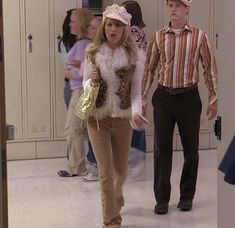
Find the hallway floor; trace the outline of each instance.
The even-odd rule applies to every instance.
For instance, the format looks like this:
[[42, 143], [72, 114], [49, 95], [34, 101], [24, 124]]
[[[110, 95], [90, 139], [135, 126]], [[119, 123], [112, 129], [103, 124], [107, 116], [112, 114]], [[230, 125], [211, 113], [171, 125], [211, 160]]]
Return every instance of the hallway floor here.
[[[102, 219], [100, 195], [98, 182], [83, 182], [82, 177], [62, 178], [56, 174], [57, 170], [62, 169], [66, 167], [66, 158], [61, 159], [51, 159], [16, 161], [8, 161], [8, 168], [9, 228], [102, 228]], [[129, 169], [129, 175], [124, 187], [125, 205], [122, 212], [123, 218], [123, 228], [217, 228], [217, 154], [215, 150], [204, 150], [200, 152], [200, 166], [199, 170], [197, 190], [192, 211], [188, 212], [182, 212], [177, 209], [177, 205], [179, 197], [179, 182], [183, 159], [182, 152], [174, 152], [172, 176], [172, 191], [169, 212], [167, 215], [158, 215], [154, 214], [153, 210], [155, 203], [153, 192], [153, 153], [148, 153], [142, 169]]]

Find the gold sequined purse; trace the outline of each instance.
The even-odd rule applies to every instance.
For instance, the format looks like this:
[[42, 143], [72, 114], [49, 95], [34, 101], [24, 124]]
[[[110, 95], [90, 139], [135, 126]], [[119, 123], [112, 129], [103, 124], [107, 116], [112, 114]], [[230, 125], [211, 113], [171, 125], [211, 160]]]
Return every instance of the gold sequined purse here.
[[99, 90], [100, 84], [98, 83], [92, 83], [92, 85], [86, 88], [85, 89], [83, 93], [80, 97], [75, 107], [75, 115], [79, 117], [81, 120], [85, 120], [88, 119], [91, 113], [95, 107], [97, 97]]

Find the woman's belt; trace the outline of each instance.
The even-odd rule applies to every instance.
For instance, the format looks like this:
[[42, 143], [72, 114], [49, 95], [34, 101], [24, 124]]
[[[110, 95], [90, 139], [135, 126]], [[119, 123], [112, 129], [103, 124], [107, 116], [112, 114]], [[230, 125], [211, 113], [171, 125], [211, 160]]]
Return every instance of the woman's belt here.
[[124, 119], [128, 119], [129, 118], [122, 115], [119, 114], [121, 113], [112, 112], [108, 112], [105, 116], [105, 117], [114, 118]]

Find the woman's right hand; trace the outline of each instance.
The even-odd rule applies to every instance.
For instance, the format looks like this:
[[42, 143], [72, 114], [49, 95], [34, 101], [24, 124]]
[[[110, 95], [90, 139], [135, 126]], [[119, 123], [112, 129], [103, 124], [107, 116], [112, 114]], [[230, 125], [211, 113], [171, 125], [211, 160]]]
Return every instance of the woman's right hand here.
[[99, 83], [101, 79], [100, 72], [98, 68], [93, 68], [92, 72], [91, 73], [91, 79], [92, 83]]
[[142, 130], [146, 127], [144, 126], [149, 123], [147, 119], [146, 119], [142, 116], [138, 114], [134, 114], [130, 120], [130, 123], [133, 129], [138, 130]]

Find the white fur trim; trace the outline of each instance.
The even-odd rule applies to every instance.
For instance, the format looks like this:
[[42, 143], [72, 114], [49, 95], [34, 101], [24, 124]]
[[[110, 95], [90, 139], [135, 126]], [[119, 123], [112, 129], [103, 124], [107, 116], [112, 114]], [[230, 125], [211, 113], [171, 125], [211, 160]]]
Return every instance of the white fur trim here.
[[[128, 60], [127, 53], [123, 45], [115, 49], [108, 47], [106, 43], [103, 43], [100, 48], [95, 58], [96, 65], [99, 69], [102, 77], [107, 83], [108, 85], [105, 103], [103, 106], [94, 110], [93, 114], [97, 119], [101, 119], [106, 115], [111, 112], [116, 114], [121, 117], [129, 118], [135, 113], [142, 114], [141, 89], [141, 84], [144, 71], [145, 59], [145, 53], [139, 50], [137, 58], [134, 62], [136, 66], [133, 76], [132, 80], [131, 89], [131, 102], [132, 104], [130, 108], [124, 110], [119, 108], [120, 99], [116, 92], [120, 85], [120, 81], [115, 74], [115, 70], [128, 66]], [[83, 84], [85, 88], [89, 83], [90, 74], [92, 67], [87, 58], [84, 63], [84, 82]]]

